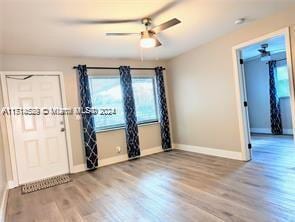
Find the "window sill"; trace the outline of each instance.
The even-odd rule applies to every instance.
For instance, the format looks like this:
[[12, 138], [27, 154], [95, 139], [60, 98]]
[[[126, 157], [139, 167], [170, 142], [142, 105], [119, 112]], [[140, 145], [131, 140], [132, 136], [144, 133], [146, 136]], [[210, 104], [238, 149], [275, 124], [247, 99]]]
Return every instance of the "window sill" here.
[[[125, 126], [120, 126], [112, 128], [108, 129], [104, 129], [96, 130], [95, 129], [96, 133], [104, 133], [112, 131], [123, 130], [125, 129]], [[157, 121], [154, 121], [152, 122], [139, 123], [138, 126], [139, 127], [141, 127], [146, 126], [159, 124], [159, 122]]]

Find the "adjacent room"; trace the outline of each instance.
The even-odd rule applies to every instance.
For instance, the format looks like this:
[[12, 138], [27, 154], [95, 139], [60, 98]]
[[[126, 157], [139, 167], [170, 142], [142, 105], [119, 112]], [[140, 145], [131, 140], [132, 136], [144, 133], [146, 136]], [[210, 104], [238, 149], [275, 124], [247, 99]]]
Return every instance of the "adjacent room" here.
[[77, 221], [81, 222], [122, 221], [239, 221], [244, 222], [295, 221], [295, 151], [294, 136], [295, 114], [294, 82], [295, 58], [295, 0], [138, 0], [89, 0], [85, 1], [53, 0], [0, 0], [0, 222], [56, 222]]
[[290, 58], [287, 58], [285, 36], [282, 35], [252, 44], [242, 49], [241, 50], [241, 75], [244, 75], [244, 80], [246, 95], [244, 105], [247, 110], [249, 125], [250, 145], [253, 150], [252, 154], [257, 157], [262, 156], [266, 159], [274, 153], [279, 156], [278, 161], [284, 161], [290, 157], [288, 153], [292, 153], [294, 148], [293, 133], [293, 109], [290, 107], [294, 107], [293, 100], [291, 94], [290, 88], [294, 88], [291, 73], [288, 69]]

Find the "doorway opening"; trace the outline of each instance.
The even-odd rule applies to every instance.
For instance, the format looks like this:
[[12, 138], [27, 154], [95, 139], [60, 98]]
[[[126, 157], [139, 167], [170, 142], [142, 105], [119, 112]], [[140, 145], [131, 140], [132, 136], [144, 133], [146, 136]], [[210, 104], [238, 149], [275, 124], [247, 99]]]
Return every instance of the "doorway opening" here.
[[240, 102], [240, 117], [241, 130], [243, 135], [242, 139], [244, 143], [244, 159], [249, 160], [252, 158], [263, 160], [269, 159], [273, 155], [281, 154], [285, 152], [288, 157], [289, 149], [294, 149], [294, 90], [291, 63], [289, 37], [288, 29], [282, 31], [274, 33], [240, 45], [234, 48], [234, 53], [237, 65], [238, 87], [240, 93], [238, 101]]

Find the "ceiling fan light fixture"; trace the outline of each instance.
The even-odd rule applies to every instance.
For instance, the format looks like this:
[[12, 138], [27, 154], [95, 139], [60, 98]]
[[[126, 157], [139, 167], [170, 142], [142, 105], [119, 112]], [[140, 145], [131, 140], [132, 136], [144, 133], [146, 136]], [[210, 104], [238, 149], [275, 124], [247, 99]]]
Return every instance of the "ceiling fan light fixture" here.
[[154, 35], [155, 34], [149, 31], [145, 31], [141, 33], [140, 46], [140, 47], [145, 48], [151, 48], [156, 47], [157, 43], [156, 39]]
[[155, 38], [141, 38], [140, 42], [140, 46], [143, 48], [152, 48], [156, 46], [156, 42]]

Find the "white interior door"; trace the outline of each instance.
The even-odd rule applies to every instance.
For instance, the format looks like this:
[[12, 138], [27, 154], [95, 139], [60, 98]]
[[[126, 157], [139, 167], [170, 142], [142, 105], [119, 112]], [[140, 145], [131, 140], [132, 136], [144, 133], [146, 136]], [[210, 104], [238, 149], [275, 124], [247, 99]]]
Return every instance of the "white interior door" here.
[[[64, 130], [64, 118], [60, 115], [42, 115], [11, 115], [14, 140], [15, 153], [16, 157], [18, 175], [20, 184], [34, 181], [70, 172], [69, 171], [66, 138]], [[62, 102], [59, 76], [33, 76], [24, 80], [24, 76], [8, 76], [7, 81], [9, 101], [10, 107], [28, 108], [57, 107], [62, 107]]]
[[[248, 105], [247, 94], [246, 85], [244, 61], [240, 64], [240, 70], [242, 82], [242, 88], [244, 101], [245, 117], [245, 124], [246, 124], [245, 128], [247, 129], [246, 132], [248, 138], [248, 142], [249, 155], [250, 161], [252, 158], [252, 149], [251, 138], [250, 125], [249, 114]], [[239, 53], [239, 58], [241, 58], [241, 50]], [[251, 147], [249, 147], [250, 144]], [[246, 105], [245, 103], [246, 101]]]

